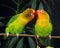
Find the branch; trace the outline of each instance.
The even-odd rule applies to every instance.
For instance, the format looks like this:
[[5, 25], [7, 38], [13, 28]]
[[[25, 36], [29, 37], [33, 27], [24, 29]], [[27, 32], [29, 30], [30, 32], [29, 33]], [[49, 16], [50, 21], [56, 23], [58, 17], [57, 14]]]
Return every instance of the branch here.
[[[26, 34], [19, 34], [19, 36], [25, 36], [36, 37], [36, 35], [32, 35]], [[6, 36], [8, 35], [4, 33], [0, 33], [0, 36]], [[10, 34], [7, 36], [18, 36], [15, 34]]]
[[[30, 37], [34, 37], [36, 40], [37, 47], [39, 47], [39, 44], [37, 39], [39, 38], [35, 35], [23, 34], [19, 34], [19, 36], [23, 36], [26, 37], [24, 36]], [[0, 36], [6, 36], [8, 35], [4, 33], [0, 33]], [[51, 38], [60, 38], [60, 36], [51, 36]], [[9, 36], [18, 36], [15, 34], [9, 34]], [[43, 37], [46, 38], [47, 38], [47, 37]], [[49, 38], [50, 37], [48, 37], [48, 38]]]
[[[19, 34], [19, 36], [23, 36], [32, 37], [36, 37], [34, 38], [38, 37], [36, 35], [24, 34]], [[0, 33], [0, 36], [6, 36], [8, 35], [4, 33]], [[60, 38], [60, 36], [51, 36], [51, 38]], [[15, 34], [9, 34], [9, 36], [18, 36]], [[47, 38], [46, 36], [45, 38]]]

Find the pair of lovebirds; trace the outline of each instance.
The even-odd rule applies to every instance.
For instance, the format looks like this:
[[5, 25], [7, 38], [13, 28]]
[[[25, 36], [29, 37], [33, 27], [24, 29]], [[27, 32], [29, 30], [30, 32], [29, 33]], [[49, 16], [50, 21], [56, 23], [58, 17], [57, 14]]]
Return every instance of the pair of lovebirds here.
[[7, 24], [7, 25], [5, 30], [6, 34], [12, 33], [10, 34], [17, 34], [17, 35], [22, 33], [24, 28], [35, 16], [36, 14], [37, 16], [36, 15], [37, 18], [36, 22], [34, 26], [35, 31], [35, 35], [38, 35], [44, 37], [50, 35], [52, 31], [52, 24], [51, 24], [49, 15], [46, 11], [42, 10], [36, 10], [36, 11], [30, 8], [27, 8], [26, 10], [21, 13], [16, 15], [11, 18]]

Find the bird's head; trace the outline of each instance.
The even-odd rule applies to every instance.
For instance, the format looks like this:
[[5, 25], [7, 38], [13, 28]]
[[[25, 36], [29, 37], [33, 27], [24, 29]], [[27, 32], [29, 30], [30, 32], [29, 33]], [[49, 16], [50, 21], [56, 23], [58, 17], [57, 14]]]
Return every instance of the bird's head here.
[[34, 18], [35, 16], [35, 10], [34, 10], [30, 8], [26, 9], [23, 13], [25, 16], [24, 17], [29, 20]]
[[50, 20], [50, 18], [48, 12], [47, 12], [44, 10], [37, 10], [36, 13], [39, 19], [44, 20]]

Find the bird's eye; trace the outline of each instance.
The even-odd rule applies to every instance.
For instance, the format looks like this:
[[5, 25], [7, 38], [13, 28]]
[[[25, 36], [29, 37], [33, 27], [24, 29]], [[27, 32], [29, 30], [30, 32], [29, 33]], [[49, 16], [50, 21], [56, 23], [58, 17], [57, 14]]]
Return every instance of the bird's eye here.
[[31, 13], [29, 14], [28, 15], [28, 16], [32, 16], [32, 13]]
[[30, 13], [25, 16], [28, 17], [32, 16], [32, 13]]

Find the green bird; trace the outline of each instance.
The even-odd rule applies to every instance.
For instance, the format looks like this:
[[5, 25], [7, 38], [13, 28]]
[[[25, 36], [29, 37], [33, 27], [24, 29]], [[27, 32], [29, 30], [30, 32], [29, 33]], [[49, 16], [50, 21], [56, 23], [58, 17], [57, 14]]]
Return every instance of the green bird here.
[[17, 34], [21, 34], [22, 33], [25, 26], [27, 24], [34, 18], [34, 13], [33, 12], [34, 10], [30, 8], [27, 8], [26, 10], [21, 13], [14, 16], [10, 19], [6, 26], [5, 33], [8, 34], [6, 33]]
[[48, 13], [46, 11], [42, 10], [37, 10], [36, 12], [37, 16], [37, 19], [34, 27], [35, 31], [35, 34], [42, 37], [45, 37], [50, 35], [52, 31], [52, 23], [50, 22], [50, 18]]

